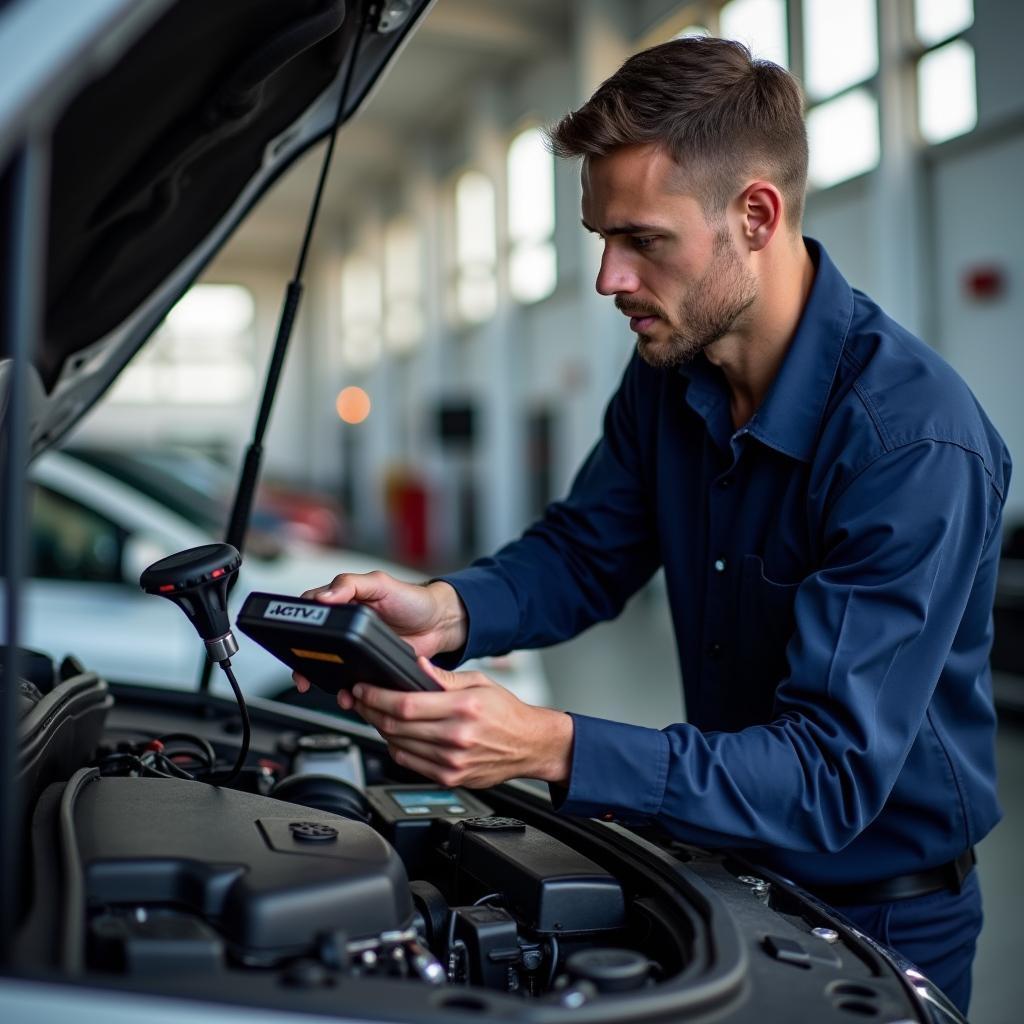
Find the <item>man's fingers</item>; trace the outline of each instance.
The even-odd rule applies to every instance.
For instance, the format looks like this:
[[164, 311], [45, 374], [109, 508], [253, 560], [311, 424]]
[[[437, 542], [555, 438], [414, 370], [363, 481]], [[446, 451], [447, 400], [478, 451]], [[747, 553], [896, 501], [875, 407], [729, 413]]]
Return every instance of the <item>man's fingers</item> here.
[[303, 676], [297, 672], [293, 672], [292, 678], [299, 693], [304, 694], [310, 689], [311, 685], [309, 681]]
[[350, 691], [343, 688], [338, 690], [336, 697], [337, 703], [341, 710], [346, 711], [352, 710], [355, 706], [355, 701]]
[[[397, 719], [406, 720], [439, 720], [450, 716], [452, 712], [451, 698], [442, 693], [415, 692], [396, 691], [363, 683], [354, 685], [352, 692], [358, 703], [366, 708]], [[362, 714], [362, 706], [358, 709]]]
[[471, 738], [467, 726], [463, 723], [454, 722], [450, 719], [404, 721], [372, 709], [362, 704], [356, 703], [355, 708], [364, 719], [389, 739], [400, 740], [403, 746], [408, 741], [417, 741], [453, 750], [466, 749], [471, 745]]
[[338, 575], [327, 585], [311, 589], [303, 593], [302, 597], [330, 604], [343, 604], [355, 601], [367, 603], [382, 599], [392, 592], [396, 581], [380, 570], [367, 573], [343, 573]]

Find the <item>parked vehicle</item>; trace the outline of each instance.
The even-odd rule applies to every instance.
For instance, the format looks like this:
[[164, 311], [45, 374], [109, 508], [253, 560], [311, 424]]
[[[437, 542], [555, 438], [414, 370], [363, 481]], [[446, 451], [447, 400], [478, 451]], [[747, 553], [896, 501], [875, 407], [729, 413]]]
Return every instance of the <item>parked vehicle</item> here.
[[[207, 487], [198, 486], [209, 466], [196, 459], [140, 460], [137, 464], [127, 457], [84, 458], [76, 452], [48, 452], [33, 464], [31, 576], [25, 591], [26, 645], [62, 655], [70, 652], [107, 679], [194, 689], [205, 657], [187, 620], [163, 602], [155, 601], [139, 589], [139, 574], [149, 564], [166, 555], [218, 539], [226, 512]], [[420, 578], [419, 571], [356, 552], [315, 546], [266, 532], [265, 526], [251, 534], [239, 582], [232, 592], [232, 610], [253, 590], [295, 595], [326, 582], [338, 571], [366, 572], [381, 569], [408, 581]], [[520, 650], [500, 659], [482, 659], [478, 665], [527, 702], [541, 704], [550, 702], [550, 692], [538, 653]], [[236, 673], [247, 694], [292, 700], [294, 691], [287, 668], [257, 645], [247, 644], [235, 656]], [[225, 680], [214, 676], [214, 686], [229, 694]], [[112, 645], [108, 632], [113, 625], [121, 639]], [[184, 466], [190, 471], [181, 475], [166, 468]], [[320, 708], [329, 708], [329, 700], [319, 699]]]
[[[77, 444], [64, 450], [70, 455], [111, 475], [195, 522], [212, 535], [222, 532], [230, 511], [236, 474], [225, 464], [195, 449], [173, 446], [128, 448]], [[259, 488], [251, 522], [258, 542], [269, 543], [271, 535], [329, 547], [343, 547], [345, 531], [343, 511], [339, 502], [327, 495], [277, 482], [263, 482]]]

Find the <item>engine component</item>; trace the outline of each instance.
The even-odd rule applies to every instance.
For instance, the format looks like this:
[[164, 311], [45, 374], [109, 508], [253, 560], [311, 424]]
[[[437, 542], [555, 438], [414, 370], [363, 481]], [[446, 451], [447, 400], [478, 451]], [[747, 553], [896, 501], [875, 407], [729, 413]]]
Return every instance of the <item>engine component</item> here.
[[490, 808], [477, 797], [463, 789], [449, 790], [427, 784], [421, 785], [372, 786], [367, 788], [366, 795], [372, 809], [374, 824], [398, 851], [411, 875], [420, 875], [429, 869], [428, 859], [438, 842], [439, 830], [434, 827], [435, 822], [445, 822], [445, 827], [440, 829], [440, 840], [446, 837], [447, 825], [464, 818], [490, 815]]
[[465, 948], [469, 982], [493, 989], [506, 990], [517, 988], [516, 975], [509, 969], [521, 959], [516, 920], [505, 909], [486, 905], [453, 908], [452, 934], [453, 940], [449, 955], [452, 960], [457, 959], [456, 943], [462, 943]]
[[579, 950], [568, 957], [565, 966], [569, 976], [573, 982], [586, 981], [592, 983], [600, 993], [614, 993], [630, 991], [645, 986], [650, 978], [651, 964], [647, 957], [633, 950], [611, 948]]
[[515, 819], [495, 816], [462, 820], [452, 827], [449, 846], [458, 887], [458, 900], [478, 898], [482, 892], [501, 891], [508, 909], [530, 929], [540, 934], [566, 934], [621, 929], [625, 924], [624, 897], [619, 881], [597, 864], [546, 833]]
[[345, 817], [365, 824], [370, 821], [370, 810], [365, 797], [355, 786], [331, 775], [308, 774], [289, 776], [277, 783], [270, 792], [271, 797]]
[[297, 774], [331, 775], [350, 783], [361, 790], [365, 787], [365, 777], [362, 756], [358, 747], [352, 743], [351, 739], [338, 733], [320, 732], [298, 736], [294, 741], [292, 771]]
[[90, 923], [90, 962], [98, 968], [131, 975], [156, 974], [171, 971], [193, 975], [220, 971], [224, 965], [224, 943], [214, 930], [198, 917], [166, 910], [148, 911], [140, 907], [98, 914]]
[[171, 779], [100, 778], [80, 772], [68, 785], [64, 803], [73, 808], [73, 816], [64, 815], [61, 842], [68, 854], [66, 864], [80, 863], [82, 879], [65, 881], [70, 892], [80, 883], [87, 905], [100, 908], [174, 906], [211, 922], [239, 956], [266, 959], [303, 954], [315, 949], [320, 935], [341, 930], [354, 938], [408, 929], [414, 913], [404, 868], [394, 850], [367, 825], [334, 815], [304, 809], [268, 798]]

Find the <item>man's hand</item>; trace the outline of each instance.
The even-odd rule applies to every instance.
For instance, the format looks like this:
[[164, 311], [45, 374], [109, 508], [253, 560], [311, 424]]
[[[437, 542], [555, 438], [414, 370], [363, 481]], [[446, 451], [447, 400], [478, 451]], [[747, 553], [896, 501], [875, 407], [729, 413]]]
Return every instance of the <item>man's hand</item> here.
[[398, 764], [421, 774], [446, 787], [484, 788], [517, 777], [529, 777], [556, 783], [567, 783], [570, 775], [573, 732], [572, 718], [562, 712], [528, 705], [480, 672], [445, 672], [421, 656], [420, 667], [444, 687], [445, 692], [399, 692], [359, 683], [340, 705], [352, 707], [388, 741], [389, 753]]
[[[344, 573], [339, 575], [328, 585], [306, 591], [302, 597], [330, 604], [360, 603], [369, 607], [398, 635], [412, 646], [417, 655], [430, 657], [439, 652], [459, 650], [466, 642], [467, 620], [465, 609], [454, 588], [441, 580], [424, 585], [401, 582], [383, 572], [376, 571], [364, 574]], [[298, 673], [292, 675], [300, 694], [308, 691], [311, 683]], [[343, 710], [351, 709], [350, 697], [344, 690], [338, 694], [338, 701]]]

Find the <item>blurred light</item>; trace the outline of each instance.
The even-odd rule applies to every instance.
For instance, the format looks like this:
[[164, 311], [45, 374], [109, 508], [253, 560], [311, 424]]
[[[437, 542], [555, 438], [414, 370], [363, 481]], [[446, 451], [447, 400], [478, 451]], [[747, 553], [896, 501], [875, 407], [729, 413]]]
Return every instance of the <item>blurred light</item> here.
[[509, 285], [513, 297], [523, 303], [539, 301], [553, 292], [557, 278], [556, 248], [551, 240], [555, 226], [554, 161], [539, 129], [533, 128], [518, 134], [509, 147], [507, 166], [509, 194], [509, 234], [512, 245], [509, 270]]
[[536, 302], [549, 296], [554, 290], [557, 277], [557, 263], [555, 246], [552, 241], [533, 244], [523, 244], [514, 248], [510, 257], [509, 270], [509, 283], [512, 294], [520, 303], [529, 303]]
[[167, 326], [177, 334], [205, 335], [242, 334], [251, 326], [254, 315], [254, 300], [249, 290], [241, 285], [219, 284], [202, 284], [195, 286], [180, 299], [167, 316]]
[[870, 170], [877, 166], [879, 159], [879, 123], [877, 101], [866, 89], [857, 89], [813, 108], [808, 114], [807, 122], [810, 153], [809, 182], [816, 187], [825, 188]]
[[754, 57], [771, 61], [788, 69], [788, 50], [785, 0], [730, 0], [720, 10], [720, 33], [722, 37], [741, 41], [749, 47]]
[[482, 323], [492, 316], [497, 307], [495, 205], [494, 188], [490, 180], [479, 171], [467, 171], [458, 178], [455, 197], [457, 278], [455, 288], [455, 305], [460, 318], [469, 323]]
[[874, 75], [878, 68], [878, 44], [875, 0], [846, 0], [838, 4], [833, 0], [804, 0], [804, 19], [807, 90], [814, 96], [829, 97]]
[[977, 123], [977, 114], [974, 49], [963, 40], [956, 40], [924, 55], [918, 63], [919, 130], [926, 142], [934, 144], [963, 134], [973, 129]]
[[355, 425], [363, 422], [368, 416], [371, 410], [371, 399], [365, 390], [357, 386], [350, 386], [343, 389], [339, 394], [336, 401], [336, 409], [340, 419], [346, 423]]
[[350, 256], [343, 264], [341, 278], [341, 305], [342, 357], [348, 365], [356, 369], [367, 370], [376, 364], [381, 354], [381, 331], [382, 309], [381, 274], [378, 265], [366, 256]]
[[229, 405], [241, 403], [251, 394], [256, 380], [252, 360], [255, 301], [249, 289], [239, 284], [201, 284], [193, 287], [171, 310], [146, 347], [140, 350], [118, 378], [109, 399], [112, 404], [140, 404], [163, 402], [181, 405]]
[[553, 157], [545, 145], [543, 136], [539, 129], [533, 128], [519, 134], [509, 146], [507, 166], [509, 194], [509, 231], [513, 242], [542, 240], [550, 236], [555, 227], [554, 171]]
[[456, 258], [460, 265], [477, 262], [494, 264], [496, 256], [495, 213], [494, 188], [490, 180], [482, 173], [468, 170], [459, 177], [456, 187]]
[[497, 305], [497, 285], [493, 273], [467, 271], [459, 276], [456, 287], [456, 306], [462, 319], [471, 324], [477, 324], [487, 321], [493, 314]]
[[425, 329], [425, 320], [418, 300], [404, 299], [396, 299], [389, 302], [385, 324], [385, 333], [390, 351], [399, 354], [409, 353], [419, 346]]
[[384, 250], [385, 311], [384, 334], [388, 349], [393, 352], [403, 354], [414, 350], [422, 339], [425, 323], [422, 307], [422, 253], [421, 234], [414, 222], [405, 217], [389, 223], [385, 233]]
[[973, 24], [974, 18], [973, 0], [915, 0], [914, 10], [916, 35], [923, 45], [930, 46], [964, 30]]
[[354, 256], [347, 258], [342, 268], [341, 295], [342, 320], [344, 325], [362, 322], [379, 324], [381, 316], [381, 276], [379, 268], [372, 260], [363, 256]]

